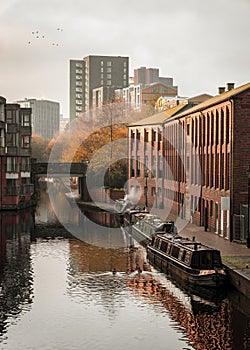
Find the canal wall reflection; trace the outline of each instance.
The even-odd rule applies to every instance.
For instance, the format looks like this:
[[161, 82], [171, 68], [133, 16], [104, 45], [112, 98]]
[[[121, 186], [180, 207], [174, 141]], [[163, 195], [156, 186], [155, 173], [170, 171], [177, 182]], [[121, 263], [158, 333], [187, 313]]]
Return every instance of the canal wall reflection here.
[[30, 246], [32, 237], [34, 233], [34, 219], [33, 212], [29, 210], [17, 212], [6, 212], [0, 213], [0, 253], [1, 251], [0, 260], [0, 335], [7, 332], [9, 317], [16, 318], [21, 313], [29, 310], [33, 299], [33, 282], [30, 252]]
[[[166, 276], [161, 274], [155, 270], [147, 263], [145, 249], [123, 236], [122, 232], [115, 237], [109, 229], [109, 225], [116, 225], [115, 220], [106, 213], [90, 212], [85, 215], [97, 223], [106, 226], [106, 235], [102, 236], [102, 245], [99, 244], [100, 236], [85, 222], [81, 223], [81, 229], [85, 230], [85, 234], [93, 244], [70, 237], [59, 241], [65, 243], [67, 262], [66, 294], [72, 299], [83, 304], [90, 299], [97, 305], [101, 305], [108, 317], [114, 320], [122, 309], [126, 307], [126, 298], [132, 297], [141, 301], [144, 308], [152, 307], [156, 315], [165, 312], [169, 317], [172, 326], [194, 349], [225, 350], [248, 350], [250, 342], [250, 309], [249, 300], [237, 292], [229, 292], [225, 299], [210, 302], [185, 291], [177, 286]], [[39, 251], [39, 245], [44, 243], [44, 237], [48, 245], [52, 236], [67, 237], [68, 233], [56, 220], [45, 196], [45, 200], [36, 211], [37, 218], [31, 209], [22, 212], [0, 213], [0, 321], [0, 342], [8, 332], [9, 325], [23, 313], [31, 310], [33, 304], [34, 280], [32, 265], [31, 247], [36, 244], [36, 250]], [[55, 247], [58, 240], [53, 240]]]

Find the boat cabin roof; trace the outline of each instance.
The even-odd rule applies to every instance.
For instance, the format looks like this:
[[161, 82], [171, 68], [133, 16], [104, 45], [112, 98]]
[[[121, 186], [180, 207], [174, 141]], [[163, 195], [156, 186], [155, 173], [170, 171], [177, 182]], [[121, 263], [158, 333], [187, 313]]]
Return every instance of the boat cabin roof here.
[[159, 238], [164, 240], [168, 242], [169, 243], [173, 243], [177, 246], [181, 248], [186, 248], [187, 250], [194, 251], [214, 251], [217, 249], [212, 248], [201, 243], [196, 241], [191, 240], [188, 238], [183, 237], [178, 235], [174, 237], [172, 234], [163, 233], [161, 234], [157, 233], [155, 236], [155, 238]]

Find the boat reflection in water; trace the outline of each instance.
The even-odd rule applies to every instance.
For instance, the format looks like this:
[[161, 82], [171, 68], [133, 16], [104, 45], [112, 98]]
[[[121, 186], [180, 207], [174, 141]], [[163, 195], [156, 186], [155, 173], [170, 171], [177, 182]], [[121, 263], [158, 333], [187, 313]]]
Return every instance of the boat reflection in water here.
[[136, 298], [143, 298], [145, 302], [154, 307], [157, 313], [159, 304], [165, 307], [166, 311], [169, 316], [174, 327], [184, 334], [185, 340], [187, 340], [194, 349], [201, 349], [220, 350], [230, 349], [231, 337], [228, 300], [218, 296], [218, 298], [213, 300], [208, 300], [187, 292], [176, 285], [163, 274], [161, 274], [152, 268], [146, 261], [146, 253], [144, 248], [140, 246], [130, 246], [126, 249], [108, 249], [92, 246], [76, 240], [70, 240], [70, 247], [69, 282], [68, 293], [74, 298], [81, 298], [85, 295], [91, 296], [92, 293], [99, 294], [101, 293], [102, 297], [109, 300], [109, 305], [115, 304], [114, 301], [121, 297], [120, 302], [123, 303], [123, 298], [122, 291], [125, 285]]
[[174, 327], [186, 335], [189, 343], [194, 349], [201, 349], [220, 350], [231, 349], [231, 342], [232, 344], [229, 306], [227, 299], [216, 302], [208, 301], [193, 294], [188, 294], [179, 288], [172, 282], [165, 277], [158, 274], [155, 279], [153, 275], [142, 273], [127, 281], [128, 286], [135, 292], [152, 302], [159, 302], [164, 305]]
[[10, 318], [17, 318], [20, 313], [29, 311], [30, 309], [33, 298], [33, 283], [30, 252], [30, 246], [32, 237], [34, 233], [34, 221], [33, 212], [29, 210], [24, 210], [17, 213], [15, 212], [1, 212], [0, 215], [0, 335], [6, 333], [8, 328]]

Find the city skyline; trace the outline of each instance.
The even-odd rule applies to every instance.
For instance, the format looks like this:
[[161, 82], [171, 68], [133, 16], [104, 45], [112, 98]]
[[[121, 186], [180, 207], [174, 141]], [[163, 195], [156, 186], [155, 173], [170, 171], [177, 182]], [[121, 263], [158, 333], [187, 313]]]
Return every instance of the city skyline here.
[[195, 0], [174, 2], [157, 0], [152, 7], [150, 1], [144, 1], [143, 6], [138, 2], [108, 1], [104, 3], [75, 1], [62, 3], [57, 0], [47, 1], [5, 0], [1, 2], [0, 18], [1, 66], [0, 94], [10, 102], [26, 98], [49, 99], [60, 103], [60, 111], [65, 117], [69, 116], [69, 59], [81, 59], [88, 55], [128, 56], [130, 61], [130, 76], [133, 75], [133, 70], [142, 66], [159, 68], [162, 76], [171, 76], [179, 89], [179, 95], [191, 97], [203, 93], [217, 95], [218, 87], [230, 82], [234, 82], [236, 87], [249, 81], [250, 71], [249, 65], [250, 51], [248, 43], [250, 30], [248, 16], [250, 8], [250, 1], [244, 0], [229, 4], [226, 0], [205, 2]]

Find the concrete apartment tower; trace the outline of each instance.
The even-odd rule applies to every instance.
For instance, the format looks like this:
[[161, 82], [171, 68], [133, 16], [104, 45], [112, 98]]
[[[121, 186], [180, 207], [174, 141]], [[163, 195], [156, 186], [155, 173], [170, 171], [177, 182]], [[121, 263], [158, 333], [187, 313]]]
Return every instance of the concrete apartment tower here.
[[134, 69], [134, 85], [138, 85], [140, 84], [143, 86], [150, 85], [154, 83], [159, 82], [169, 86], [170, 87], [175, 88], [177, 88], [173, 86], [173, 78], [169, 77], [160, 77], [159, 74], [159, 69], [157, 68], [153, 68], [139, 67], [141, 68]]
[[70, 119], [71, 121], [78, 117], [81, 113], [86, 112], [101, 105], [102, 104], [113, 99], [114, 97], [114, 91], [117, 89], [121, 89], [128, 86], [129, 72], [129, 57], [113, 56], [99, 56], [91, 55], [83, 58], [83, 60], [70, 60]]
[[17, 102], [21, 107], [30, 108], [32, 109], [32, 128], [34, 133], [41, 136], [46, 139], [52, 139], [55, 135], [55, 134], [59, 132], [60, 126], [60, 104], [57, 102], [45, 100], [29, 99], [25, 99]]

